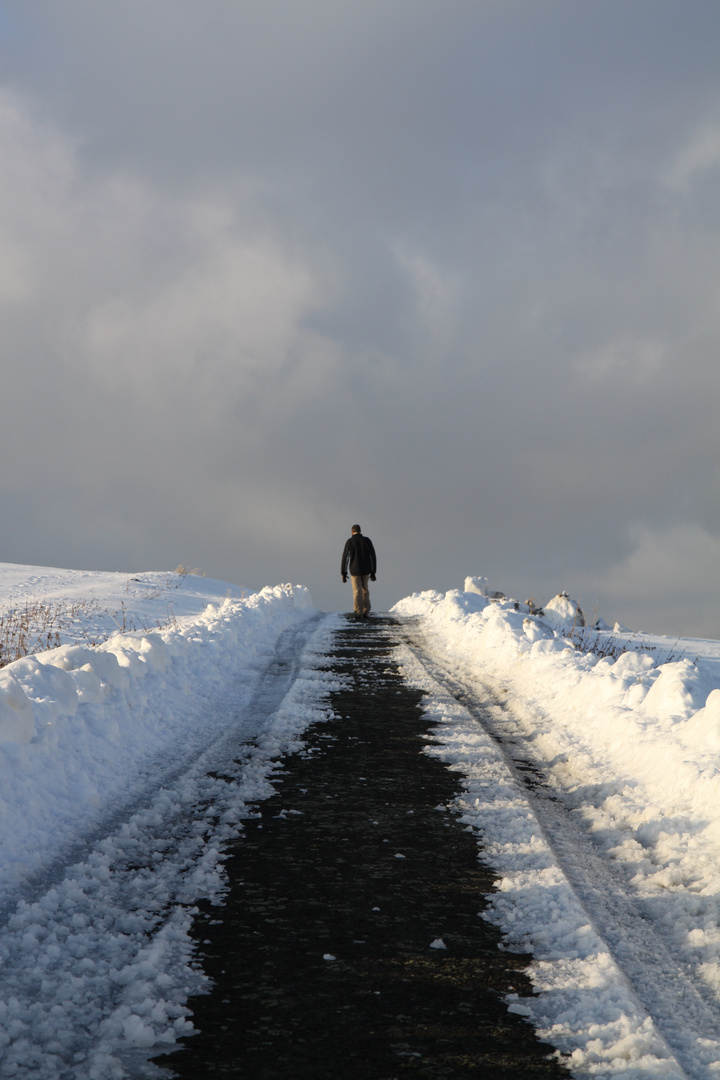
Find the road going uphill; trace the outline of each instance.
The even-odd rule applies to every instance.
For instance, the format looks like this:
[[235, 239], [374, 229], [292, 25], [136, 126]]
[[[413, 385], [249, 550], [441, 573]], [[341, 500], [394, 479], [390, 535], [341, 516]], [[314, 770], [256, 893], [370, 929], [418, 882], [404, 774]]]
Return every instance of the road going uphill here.
[[190, 1001], [198, 1034], [155, 1062], [177, 1078], [234, 1077], [250, 1080], [390, 1080], [403, 1077], [523, 1079], [569, 1076], [525, 1021], [506, 1010], [504, 994], [533, 994], [524, 970], [528, 957], [499, 949], [500, 932], [480, 917], [486, 895], [493, 890], [493, 873], [478, 860], [477, 840], [445, 809], [459, 790], [458, 776], [422, 751], [427, 730], [419, 691], [407, 687], [392, 656], [398, 640], [394, 620], [380, 616], [360, 625], [350, 620], [335, 634], [336, 648], [326, 663], [344, 686], [330, 696], [335, 719], [307, 731], [304, 751], [284, 758], [273, 779], [277, 793], [260, 804], [229, 852], [226, 867], [230, 884], [222, 907], [201, 904], [194, 930], [200, 964], [213, 981], [213, 992]]

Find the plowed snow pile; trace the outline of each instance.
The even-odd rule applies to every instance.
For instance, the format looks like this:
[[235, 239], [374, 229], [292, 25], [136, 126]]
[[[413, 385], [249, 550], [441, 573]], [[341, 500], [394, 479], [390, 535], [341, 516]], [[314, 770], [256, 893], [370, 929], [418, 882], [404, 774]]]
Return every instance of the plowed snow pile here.
[[[497, 917], [511, 941], [535, 953], [534, 976], [540, 995], [521, 1006], [554, 1043], [571, 1052], [577, 1075], [650, 1076], [710, 1076], [720, 1071], [719, 1010], [720, 968], [720, 642], [673, 640], [609, 628], [587, 629], [574, 602], [562, 594], [542, 612], [499, 594], [488, 596], [486, 586], [468, 578], [465, 591], [424, 592], [402, 600], [393, 610], [399, 615], [415, 617], [426, 648], [446, 672], [487, 702], [497, 732], [508, 737], [566, 807], [589, 839], [589, 856], [601, 856], [641, 915], [657, 929], [678, 965], [699, 988], [697, 1029], [712, 1016], [707, 1037], [679, 1030], [674, 1048], [685, 1072], [670, 1064], [654, 1031], [636, 1015], [629, 1023], [620, 990], [602, 994], [613, 984], [595, 928], [579, 925], [576, 900], [557, 888], [541, 831], [531, 827], [524, 841], [508, 832], [506, 848], [502, 848], [503, 812], [510, 820], [513, 795], [499, 778], [493, 798], [486, 792], [467, 807], [469, 821], [495, 843], [495, 865], [506, 875], [494, 905]], [[437, 706], [446, 727], [441, 738], [445, 758], [468, 777], [468, 792], [487, 765], [490, 748], [468, 725]], [[648, 968], [653, 1006], [670, 1018], [676, 1005], [660, 974]], [[629, 924], [626, 941], [620, 924], [614, 945], [616, 957], [626, 951], [629, 971], [642, 969]], [[477, 810], [484, 800], [484, 826]]]
[[[62, 622], [61, 638], [69, 644], [14, 661], [0, 670], [0, 909], [21, 883], [33, 880], [51, 857], [88, 830], [117, 803], [128, 804], [149, 783], [158, 786], [165, 770], [192, 758], [199, 736], [203, 746], [214, 724], [220, 731], [227, 718], [212, 706], [231, 686], [239, 702], [250, 693], [282, 630], [315, 614], [306, 588], [286, 585], [266, 588], [251, 595], [222, 582], [170, 572], [131, 576], [5, 565], [0, 566], [0, 590], [4, 610], [58, 606], [75, 615]], [[101, 641], [95, 648], [72, 642]], [[121, 633], [124, 626], [146, 627]]]

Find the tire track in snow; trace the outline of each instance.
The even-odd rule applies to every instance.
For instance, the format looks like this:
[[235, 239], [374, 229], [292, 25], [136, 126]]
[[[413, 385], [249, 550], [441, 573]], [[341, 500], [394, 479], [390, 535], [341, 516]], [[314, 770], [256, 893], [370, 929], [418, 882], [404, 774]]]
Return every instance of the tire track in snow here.
[[[489, 736], [537, 822], [539, 829], [569, 886], [643, 1010], [647, 1013], [675, 1061], [676, 1072], [643, 1070], [639, 1063], [628, 1066], [627, 1076], [686, 1076], [695, 1080], [707, 1080], [718, 1075], [720, 1064], [720, 1019], [716, 1002], [710, 1002], [700, 991], [684, 962], [673, 955], [660, 930], [649, 921], [628, 892], [627, 884], [617, 867], [599, 850], [577, 816], [564, 805], [559, 793], [550, 788], [506, 706], [494, 701], [481, 701], [477, 690], [456, 671], [451, 669], [410, 629], [404, 638], [412, 656], [436, 687], [438, 704], [450, 697]], [[596, 1070], [582, 1065], [576, 1075], [596, 1075]]]
[[[21, 901], [32, 903], [65, 878], [68, 868], [86, 860], [99, 843], [119, 829], [137, 813], [142, 812], [159, 788], [170, 789], [184, 777], [197, 769], [201, 761], [221, 759], [228, 740], [227, 728], [208, 739], [200, 724], [195, 732], [183, 732], [186, 741], [172, 751], [166, 748], [161, 755], [141, 764], [130, 788], [108, 803], [101, 817], [58, 851], [53, 859], [45, 863], [33, 874], [28, 873], [24, 882], [0, 901], [0, 931]], [[237, 701], [225, 701], [232, 724], [240, 725], [229, 738], [248, 748], [254, 745], [253, 733], [275, 712], [297, 677], [303, 648], [318, 628], [319, 614], [297, 626], [291, 626], [280, 634], [273, 654], [260, 673], [252, 674], [256, 684], [248, 700], [240, 691]]]
[[158, 1076], [158, 1070], [146, 1060], [152, 1047], [167, 1046], [189, 1030], [187, 994], [200, 991], [207, 979], [196, 966], [190, 933], [194, 905], [199, 897], [216, 897], [224, 891], [223, 848], [255, 811], [252, 804], [274, 793], [270, 780], [276, 757], [298, 746], [299, 734], [309, 723], [327, 718], [322, 711], [327, 680], [317, 668], [333, 618], [310, 621], [283, 633], [249, 703], [239, 712], [231, 706], [223, 735], [215, 729], [203, 747], [200, 737], [169, 760], [159, 762], [154, 784], [149, 773], [141, 796], [136, 787], [127, 805], [107, 816], [102, 826], [60, 856], [17, 905], [0, 932], [0, 1075], [31, 1080], [118, 1080], [122, 1077]]

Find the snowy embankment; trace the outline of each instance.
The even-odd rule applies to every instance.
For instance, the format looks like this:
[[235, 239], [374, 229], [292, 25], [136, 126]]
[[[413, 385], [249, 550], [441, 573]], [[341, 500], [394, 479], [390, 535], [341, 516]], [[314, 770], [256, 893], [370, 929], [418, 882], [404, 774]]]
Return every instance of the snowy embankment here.
[[[307, 588], [287, 585], [265, 588], [254, 594], [232, 598], [233, 585], [189, 575], [158, 573], [133, 576], [4, 565], [0, 567], [0, 593], [3, 610], [51, 610], [65, 645], [8, 663], [0, 672], [0, 908], [39, 877], [50, 862], [106, 818], [161, 783], [165, 775], [178, 768], [227, 726], [228, 693], [238, 708], [246, 704], [282, 631], [315, 615]], [[226, 711], [212, 708], [221, 698]]]
[[159, 1075], [149, 1059], [192, 1031], [187, 998], [207, 988], [207, 979], [196, 963], [191, 928], [198, 901], [217, 903], [224, 890], [223, 853], [259, 800], [271, 795], [274, 761], [299, 747], [307, 724], [328, 719], [328, 676], [321, 668], [334, 617], [319, 618], [304, 587], [281, 585], [250, 594], [226, 583], [178, 573], [106, 574], [0, 564], [0, 645], [4, 657], [60, 639], [59, 647], [14, 661], [0, 673], [0, 1074], [37, 1080], [104, 1080]]
[[[511, 943], [534, 953], [531, 974], [540, 996], [515, 1005], [569, 1055], [574, 1075], [705, 1077], [720, 1072], [720, 766], [720, 642], [666, 639], [616, 630], [578, 630], [575, 606], [562, 595], [540, 612], [501, 595], [490, 599], [472, 578], [464, 591], [418, 593], [395, 606], [396, 614], [417, 617], [427, 650], [450, 679], [471, 687], [487, 707], [491, 732], [542, 774], [563, 805], [572, 809], [563, 841], [571, 849], [573, 828], [593, 839], [576, 880], [605, 858], [609, 877], [594, 881], [600, 924], [605, 891], [616, 906], [609, 953], [604, 924], [597, 933], [555, 858], [562, 845], [548, 848], [545, 824], [534, 820], [516, 783], [512, 782], [497, 743], [485, 735], [457, 703], [438, 694], [428, 703], [440, 724], [436, 752], [466, 776], [466, 794], [461, 803], [467, 821], [485, 837], [485, 855], [503, 875], [500, 890], [491, 900], [492, 917], [504, 928]], [[645, 966], [640, 954], [653, 946], [642, 935], [645, 922], [660, 934], [655, 939], [701, 992], [681, 1012], [676, 989], [661, 973]], [[643, 982], [643, 1001], [659, 1022], [656, 1027], [628, 988], [625, 976]], [[409, 664], [407, 673], [421, 685], [424, 677]]]

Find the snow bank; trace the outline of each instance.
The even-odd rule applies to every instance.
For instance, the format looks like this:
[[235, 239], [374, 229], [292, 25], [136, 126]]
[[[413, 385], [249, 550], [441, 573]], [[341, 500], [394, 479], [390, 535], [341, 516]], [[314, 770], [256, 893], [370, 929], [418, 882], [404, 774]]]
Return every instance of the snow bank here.
[[720, 772], [713, 758], [719, 745], [720, 673], [717, 664], [700, 658], [658, 663], [653, 653], [630, 649], [614, 659], [579, 650], [572, 638], [564, 636], [563, 629], [578, 619], [577, 606], [567, 598], [555, 604], [550, 617], [531, 614], [527, 606], [508, 599], [490, 601], [480, 595], [455, 590], [444, 595], [428, 592], [404, 599], [393, 610], [402, 615], [421, 615], [427, 627], [442, 637], [442, 649], [482, 676], [501, 683], [522, 699], [524, 728], [545, 759], [562, 758], [555, 771], [567, 791], [588, 780], [588, 770], [607, 785], [608, 796], [626, 785], [643, 786], [644, 801], [650, 806], [642, 816], [684, 814], [696, 819], [711, 818], [720, 830]]
[[[680, 965], [685, 964], [711, 1001], [720, 994], [720, 643], [648, 640], [642, 635], [629, 636], [621, 651], [607, 633], [591, 640], [595, 648], [610, 647], [606, 657], [577, 648], [578, 605], [562, 594], [539, 615], [531, 605], [500, 597], [492, 600], [474, 588], [467, 591], [426, 592], [404, 599], [392, 609], [397, 615], [417, 617], [427, 648], [447, 673], [475, 687], [500, 727], [512, 728], [528, 757], [581, 818], [601, 855], [610, 859], [641, 914], [656, 926]], [[620, 1003], [620, 988], [582, 1013], [593, 979], [610, 986], [610, 976], [600, 971], [603, 947], [591, 926], [582, 934], [582, 910], [573, 912], [570, 900], [562, 900], [553, 860], [544, 861], [542, 832], [516, 840], [499, 830], [503, 792], [474, 791], [489, 749], [474, 745], [470, 730], [461, 734], [443, 731], [443, 755], [467, 777], [467, 820], [490, 838], [490, 855], [504, 877], [491, 908], [511, 941], [521, 942], [536, 955], [531, 972], [539, 997], [519, 1005], [552, 1040], [572, 1054], [573, 1075], [678, 1075], [639, 1015]], [[685, 1049], [699, 1076], [720, 1067], [720, 1044], [715, 1031], [706, 1041], [686, 1039]], [[616, 993], [615, 1021], [607, 1027], [595, 1022]]]
[[139, 797], [148, 783], [158, 786], [166, 772], [193, 756], [200, 730], [205, 743], [209, 726], [227, 724], [226, 716], [213, 714], [213, 702], [230, 687], [238, 702], [247, 698], [282, 631], [316, 614], [306, 588], [283, 585], [264, 589], [248, 597], [205, 604], [202, 614], [182, 617], [158, 632], [117, 633], [96, 648], [70, 644], [16, 661], [0, 671], [0, 842], [4, 854], [0, 874], [0, 905], [5, 903], [20, 883], [34, 878], [63, 845], [90, 831], [103, 816]]

